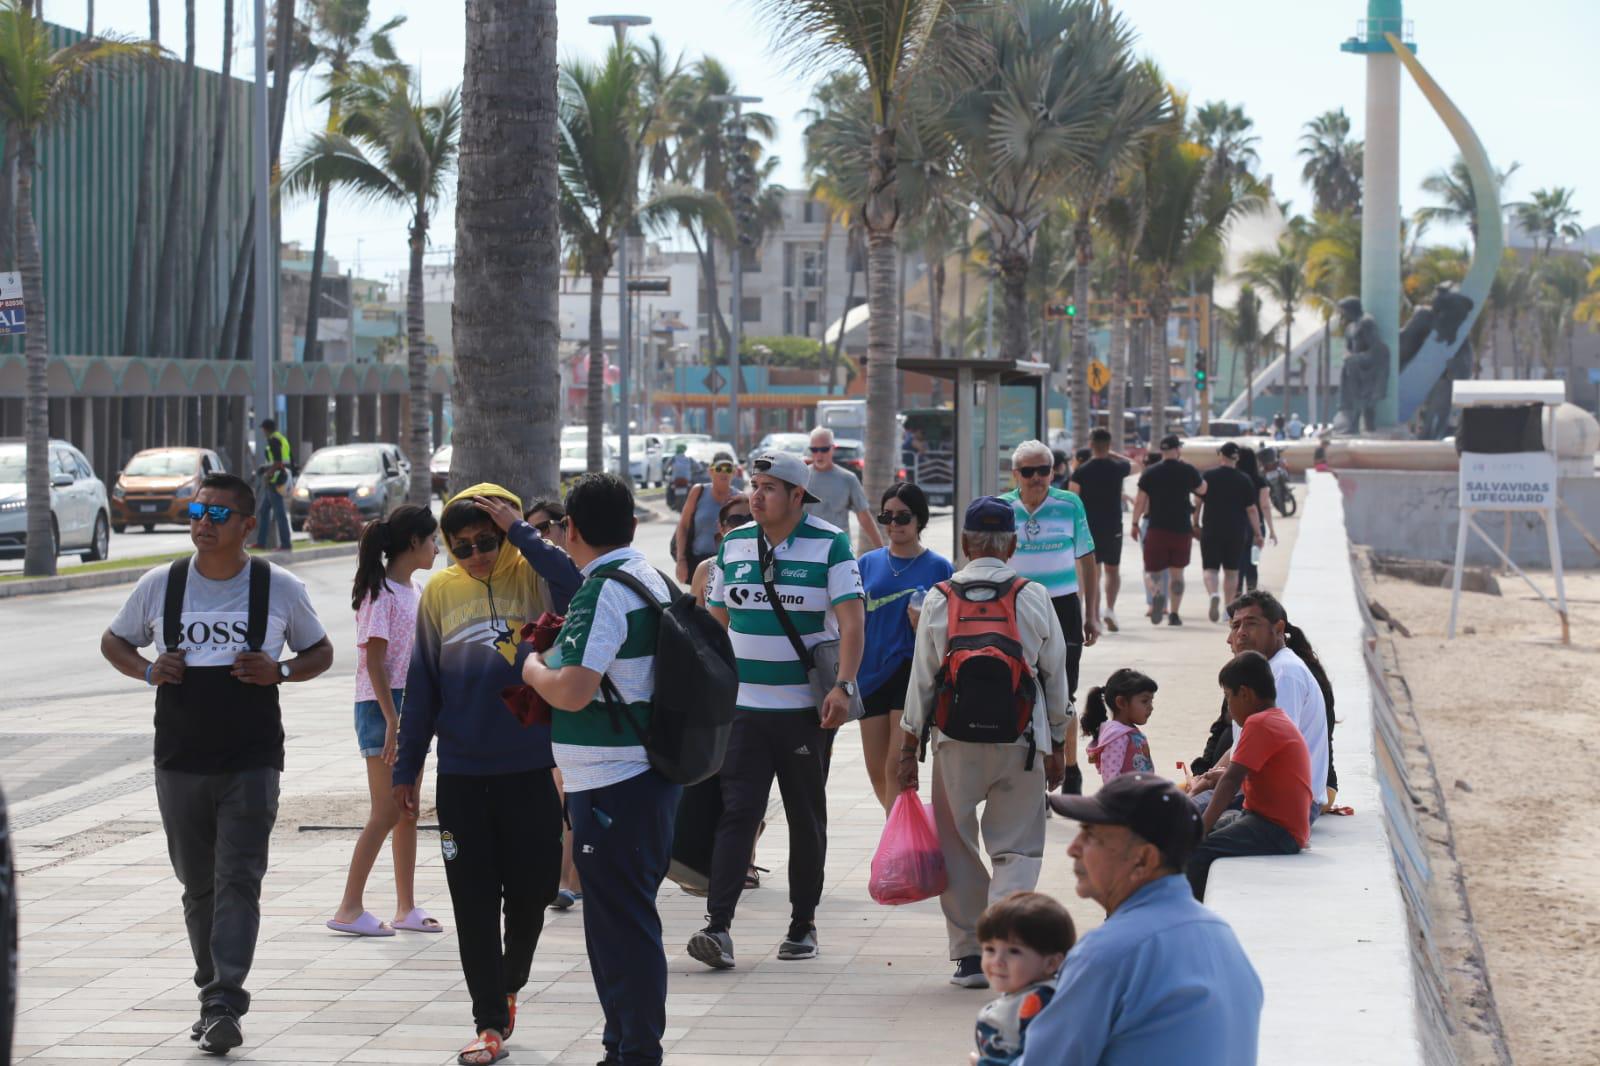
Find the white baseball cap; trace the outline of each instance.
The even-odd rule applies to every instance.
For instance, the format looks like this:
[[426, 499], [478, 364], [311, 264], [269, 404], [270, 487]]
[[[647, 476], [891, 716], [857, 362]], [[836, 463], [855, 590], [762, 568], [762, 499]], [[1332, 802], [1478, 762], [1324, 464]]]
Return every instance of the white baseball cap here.
[[812, 469], [797, 456], [791, 453], [775, 450], [756, 453], [752, 458], [751, 467], [755, 474], [766, 474], [803, 489], [803, 503], [816, 503], [821, 501], [808, 491]]

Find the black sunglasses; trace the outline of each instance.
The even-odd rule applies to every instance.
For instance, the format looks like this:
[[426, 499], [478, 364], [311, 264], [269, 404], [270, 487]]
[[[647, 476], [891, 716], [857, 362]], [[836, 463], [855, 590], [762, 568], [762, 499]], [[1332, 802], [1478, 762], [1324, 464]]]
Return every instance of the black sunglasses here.
[[199, 521], [203, 518], [208, 518], [215, 525], [227, 524], [235, 510], [227, 505], [209, 505], [193, 502], [188, 505], [188, 518], [191, 523]]
[[502, 538], [492, 534], [486, 534], [477, 538], [472, 542], [461, 542], [452, 547], [453, 554], [460, 560], [468, 559], [476, 553], [486, 555], [496, 552], [502, 544]]
[[1047, 476], [1052, 473], [1054, 467], [1050, 464], [1029, 466], [1020, 466], [1015, 468], [1017, 475], [1024, 479]]
[[724, 525], [730, 528], [741, 526], [752, 521], [752, 515], [748, 513], [736, 513], [727, 515], [722, 521]]
[[541, 536], [545, 536], [548, 532], [552, 525], [565, 529], [567, 522], [566, 518], [557, 519], [551, 518], [535, 524], [532, 526]]
[[877, 516], [877, 523], [885, 526], [892, 525], [909, 525], [916, 519], [911, 511], [902, 511], [896, 512], [882, 511]]
[[825, 453], [834, 450], [834, 446], [832, 444], [827, 446], [811, 446], [809, 450], [813, 453]]

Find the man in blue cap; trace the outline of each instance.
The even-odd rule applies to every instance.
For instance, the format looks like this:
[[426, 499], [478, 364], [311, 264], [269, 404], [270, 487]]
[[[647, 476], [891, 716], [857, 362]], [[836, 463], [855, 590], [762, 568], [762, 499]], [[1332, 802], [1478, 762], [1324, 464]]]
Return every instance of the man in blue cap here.
[[[1008, 563], [1017, 548], [1015, 513], [1009, 501], [981, 496], [966, 509], [961, 546], [969, 564], [928, 593], [921, 613], [904, 713], [897, 779], [902, 791], [918, 787], [919, 746], [926, 737], [933, 748], [932, 793], [935, 818], [949, 878], [942, 900], [951, 958], [958, 965], [951, 983], [970, 988], [986, 988], [976, 927], [989, 900], [1035, 888], [1042, 865], [1045, 839], [1045, 791], [1061, 784], [1070, 715], [1065, 638], [1046, 586], [1019, 576]], [[981, 851], [978, 807], [983, 804]], [[982, 859], [987, 850], [993, 875]]]

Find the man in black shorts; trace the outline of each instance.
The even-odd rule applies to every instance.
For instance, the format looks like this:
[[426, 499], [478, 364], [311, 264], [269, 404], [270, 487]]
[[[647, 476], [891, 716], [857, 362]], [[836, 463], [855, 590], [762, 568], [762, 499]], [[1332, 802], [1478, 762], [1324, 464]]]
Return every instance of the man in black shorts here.
[[1168, 592], [1164, 595], [1158, 591], [1152, 599], [1150, 617], [1152, 624], [1160, 625], [1164, 609], [1168, 625], [1181, 625], [1180, 609], [1184, 588], [1183, 572], [1192, 558], [1191, 493], [1199, 499], [1207, 490], [1196, 468], [1181, 459], [1181, 439], [1173, 433], [1160, 441], [1162, 461], [1147, 469], [1140, 477], [1131, 520], [1131, 533], [1137, 540], [1140, 536], [1139, 521], [1149, 511], [1149, 528], [1143, 535], [1143, 558], [1145, 573], [1155, 575], [1165, 571], [1168, 577]]
[[1107, 428], [1095, 428], [1090, 435], [1090, 457], [1075, 467], [1067, 487], [1082, 499], [1096, 551], [1096, 560], [1103, 568], [1100, 586], [1104, 591], [1105, 607], [1100, 614], [1106, 629], [1116, 633], [1118, 626], [1114, 613], [1120, 587], [1119, 567], [1122, 550], [1122, 510], [1124, 482], [1131, 472], [1131, 463], [1127, 458], [1111, 450], [1112, 436]]
[[[1210, 597], [1209, 618], [1214, 622], [1219, 620], [1223, 601], [1231, 603], [1238, 593], [1240, 563], [1251, 545], [1262, 543], [1256, 484], [1237, 467], [1240, 450], [1236, 443], [1228, 441], [1219, 448], [1220, 465], [1206, 472], [1203, 478], [1204, 490], [1194, 517], [1194, 533], [1200, 538], [1205, 587]], [[1222, 573], [1224, 601], [1218, 590], [1218, 570]]]

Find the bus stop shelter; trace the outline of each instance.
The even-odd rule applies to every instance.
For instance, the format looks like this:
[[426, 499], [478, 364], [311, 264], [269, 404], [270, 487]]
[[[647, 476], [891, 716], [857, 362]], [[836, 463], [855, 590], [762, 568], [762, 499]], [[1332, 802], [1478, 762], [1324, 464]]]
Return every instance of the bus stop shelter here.
[[1006, 359], [953, 359], [912, 357], [897, 359], [897, 369], [949, 381], [953, 384], [955, 432], [953, 509], [956, 513], [951, 558], [962, 565], [959, 515], [975, 496], [998, 494], [1009, 469], [1009, 454], [1016, 445], [1027, 439], [1044, 439], [1047, 417], [1050, 367], [1043, 363]]

